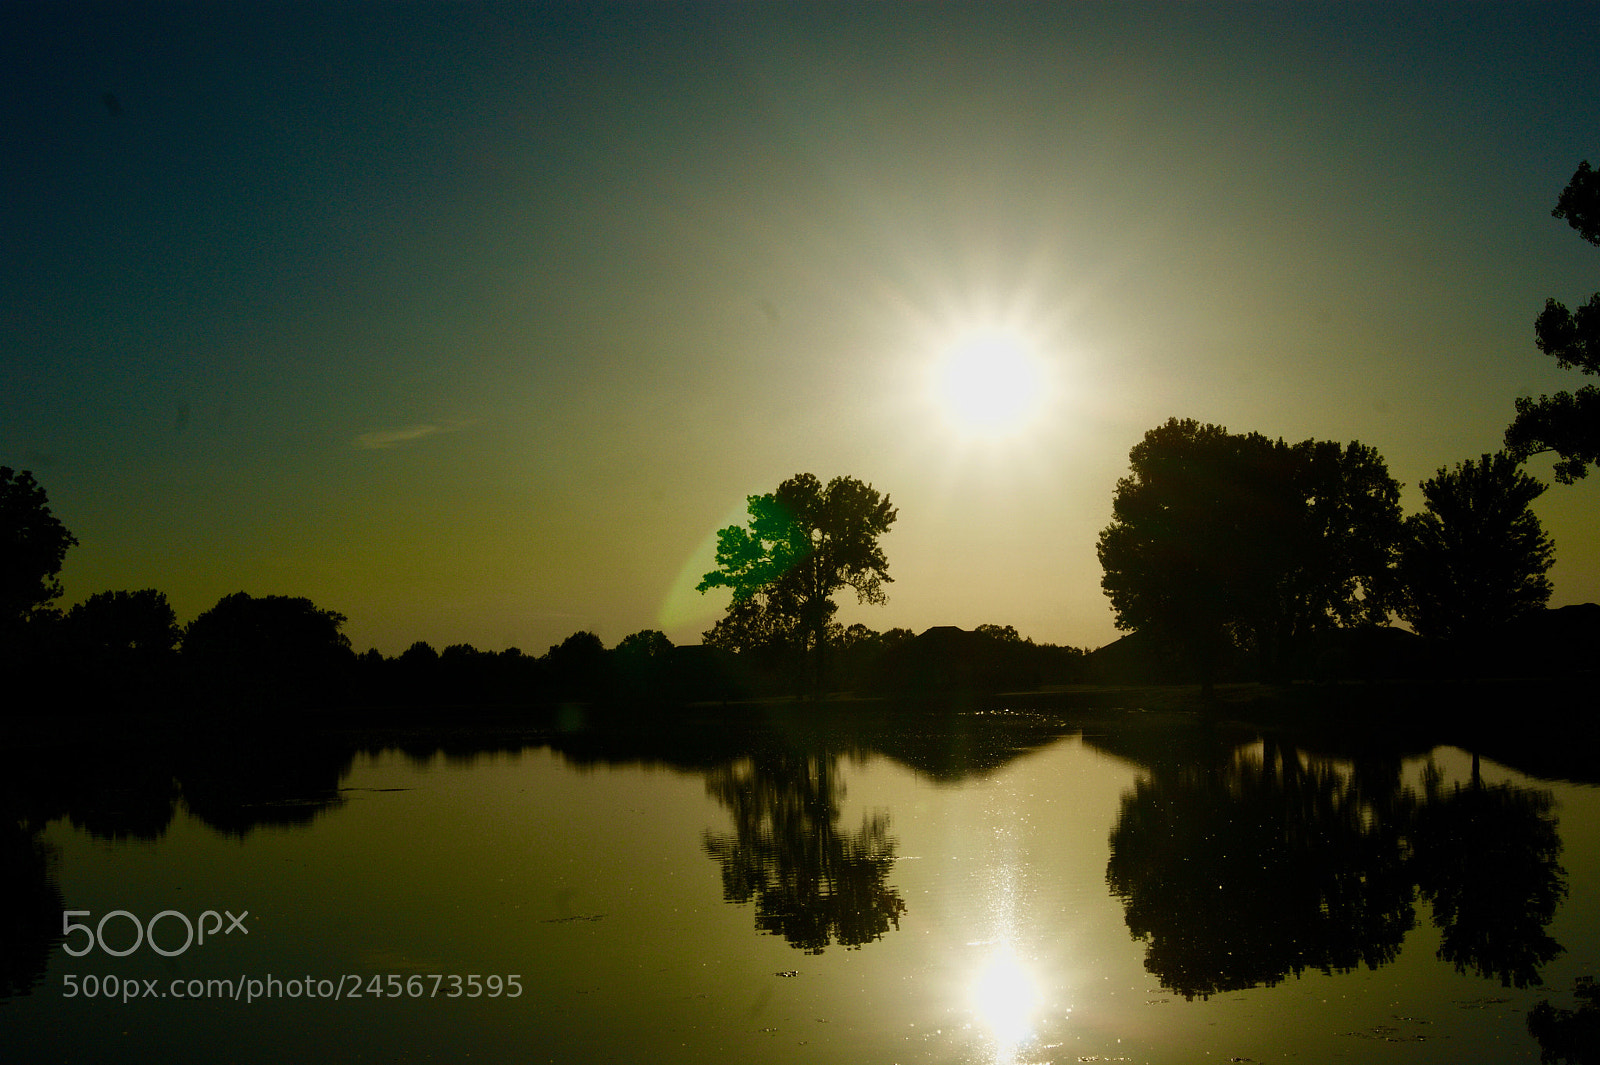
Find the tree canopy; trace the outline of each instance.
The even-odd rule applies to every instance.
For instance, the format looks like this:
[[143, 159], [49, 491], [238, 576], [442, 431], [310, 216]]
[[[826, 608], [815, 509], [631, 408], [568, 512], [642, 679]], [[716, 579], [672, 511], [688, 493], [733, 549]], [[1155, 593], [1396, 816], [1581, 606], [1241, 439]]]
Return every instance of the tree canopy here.
[[[1553, 471], [1557, 480], [1568, 484], [1587, 476], [1589, 464], [1600, 464], [1600, 390], [1591, 384], [1572, 392], [1561, 391], [1553, 396], [1519, 397], [1515, 402], [1516, 417], [1505, 432], [1505, 447], [1520, 461], [1535, 453], [1554, 452], [1560, 457]], [[1540, 351], [1555, 358], [1562, 369], [1578, 369], [1585, 374], [1600, 374], [1600, 292], [1574, 311], [1550, 297], [1535, 322], [1536, 343]], [[1566, 221], [1588, 242], [1600, 246], [1600, 176], [1585, 159], [1562, 192], [1551, 215]]]
[[134, 707], [157, 705], [172, 695], [177, 674], [176, 648], [183, 634], [165, 594], [155, 589], [98, 592], [66, 612], [55, 632], [65, 668], [63, 694], [87, 705]]
[[134, 591], [111, 591], [96, 593], [83, 602], [75, 605], [65, 615], [64, 622], [69, 639], [78, 645], [104, 653], [160, 654], [174, 651], [182, 635], [175, 614], [164, 593], [153, 588]]
[[1434, 477], [1420, 483], [1427, 509], [1407, 519], [1400, 569], [1405, 592], [1399, 613], [1420, 635], [1450, 639], [1479, 636], [1544, 607], [1553, 589], [1545, 574], [1554, 562], [1554, 546], [1529, 505], [1545, 491], [1545, 485], [1517, 469], [1517, 459], [1503, 452], [1458, 464], [1453, 470], [1439, 469]]
[[25, 620], [60, 596], [63, 590], [58, 578], [67, 550], [79, 542], [49, 509], [47, 494], [28, 471], [15, 471], [9, 467], [0, 467], [0, 624], [10, 625]]
[[183, 633], [182, 654], [193, 668], [204, 693], [247, 699], [280, 696], [305, 699], [327, 699], [340, 671], [354, 662], [349, 639], [340, 630], [347, 617], [335, 611], [320, 609], [307, 598], [273, 595], [256, 597], [240, 592], [228, 595], [188, 624]]
[[[882, 586], [891, 580], [879, 539], [897, 518], [888, 496], [853, 478], [839, 476], [824, 486], [813, 474], [803, 473], [783, 481], [774, 493], [747, 497], [749, 526], [729, 526], [718, 531], [716, 569], [706, 574], [696, 589], [703, 592], [720, 587], [731, 588], [730, 630], [719, 635], [748, 634], [771, 646], [775, 643], [815, 652], [819, 680], [829, 625], [837, 608], [832, 596], [845, 587], [855, 591], [859, 602], [879, 604], [887, 600]], [[707, 642], [717, 642], [717, 628], [707, 634]]]
[[1381, 621], [1387, 616], [1391, 593], [1390, 572], [1400, 533], [1399, 489], [1376, 450], [1360, 445], [1309, 440], [1293, 445], [1256, 434], [1231, 434], [1223, 427], [1174, 418], [1149, 432], [1130, 452], [1131, 473], [1118, 482], [1113, 501], [1113, 521], [1099, 536], [1098, 551], [1103, 570], [1102, 586], [1111, 600], [1118, 628], [1151, 632], [1189, 653], [1206, 681], [1228, 647], [1237, 645], [1258, 652], [1265, 670], [1278, 669], [1291, 645], [1319, 628]]

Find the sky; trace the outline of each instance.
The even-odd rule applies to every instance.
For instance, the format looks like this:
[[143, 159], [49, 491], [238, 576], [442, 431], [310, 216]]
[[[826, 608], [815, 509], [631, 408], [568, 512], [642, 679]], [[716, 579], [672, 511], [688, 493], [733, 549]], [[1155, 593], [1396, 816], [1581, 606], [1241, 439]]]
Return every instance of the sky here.
[[[159, 588], [185, 623], [229, 593], [302, 596], [346, 615], [353, 646], [394, 655], [417, 640], [540, 653], [576, 630], [594, 630], [608, 646], [644, 628], [690, 644], [720, 616], [727, 594], [697, 595], [719, 527], [744, 520], [744, 500], [799, 472], [858, 478], [889, 494], [900, 516], [886, 538], [889, 603], [840, 610], [875, 629], [1007, 623], [1037, 641], [1094, 648], [1117, 638], [1094, 547], [1134, 443], [1172, 416], [1288, 439], [1357, 440], [1380, 451], [1415, 513], [1422, 478], [1500, 447], [1514, 399], [1587, 384], [1534, 348], [1532, 322], [1548, 296], [1575, 306], [1600, 287], [1600, 253], [1549, 213], [1580, 159], [1600, 160], [1599, 7], [1526, 3], [989, 4], [55, 3], [12, 0], [0, 19], [0, 464], [32, 471], [79, 544], [67, 556], [62, 607], [106, 590]], [[1552, 605], [1600, 601], [1600, 477], [1563, 487], [1540, 457], [1528, 469], [1552, 486], [1534, 506], [1557, 548]], [[938, 387], [940, 367], [975, 332], [1003, 338], [1038, 375], [1033, 401], [985, 431]]]

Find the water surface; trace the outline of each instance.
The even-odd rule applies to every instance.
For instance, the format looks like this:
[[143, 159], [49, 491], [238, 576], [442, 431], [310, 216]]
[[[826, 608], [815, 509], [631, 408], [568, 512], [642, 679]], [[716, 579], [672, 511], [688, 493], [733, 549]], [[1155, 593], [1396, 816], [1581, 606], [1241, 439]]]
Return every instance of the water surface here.
[[[165, 910], [242, 914], [244, 927], [166, 958], [144, 944], [122, 956], [67, 954], [87, 936], [18, 935], [0, 1011], [6, 1061], [308, 1061], [1015, 1062], [1372, 1061], [1421, 1062], [1538, 1062], [1541, 1048], [1526, 1019], [1541, 1000], [1571, 1010], [1576, 979], [1600, 968], [1600, 804], [1593, 786], [1535, 778], [1453, 748], [1338, 758], [1181, 714], [1106, 714], [1089, 720], [1021, 714], [936, 714], [824, 724], [796, 712], [759, 725], [701, 722], [689, 729], [578, 729], [525, 740], [337, 739], [255, 742], [178, 757], [88, 757], [27, 771], [51, 781], [7, 847], [15, 909], [83, 911], [91, 923], [118, 909], [144, 922]], [[252, 1002], [171, 997], [172, 982], [271, 978], [283, 989]], [[103, 926], [112, 951], [133, 944], [131, 917]], [[66, 996], [93, 976], [119, 997]], [[183, 927], [168, 916], [157, 935], [170, 949], [183, 940]]]

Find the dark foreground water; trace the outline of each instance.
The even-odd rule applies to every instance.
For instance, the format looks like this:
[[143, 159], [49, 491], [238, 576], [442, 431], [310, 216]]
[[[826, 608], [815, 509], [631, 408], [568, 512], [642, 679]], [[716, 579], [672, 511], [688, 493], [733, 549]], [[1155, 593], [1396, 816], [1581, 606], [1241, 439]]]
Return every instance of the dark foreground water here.
[[0, 1061], [977, 1063], [1050, 1062], [1537, 1062], [1543, 1045], [1572, 1052], [1578, 979], [1600, 971], [1600, 793], [1591, 785], [1533, 778], [1451, 747], [1340, 760], [1179, 714], [1103, 714], [1091, 720], [1020, 714], [923, 715], [823, 726], [800, 711], [755, 728], [712, 720], [683, 731], [569, 729], [526, 740], [241, 740], [208, 752], [147, 749], [26, 758], [12, 796], [22, 827], [5, 841], [7, 923], [0, 1023]]

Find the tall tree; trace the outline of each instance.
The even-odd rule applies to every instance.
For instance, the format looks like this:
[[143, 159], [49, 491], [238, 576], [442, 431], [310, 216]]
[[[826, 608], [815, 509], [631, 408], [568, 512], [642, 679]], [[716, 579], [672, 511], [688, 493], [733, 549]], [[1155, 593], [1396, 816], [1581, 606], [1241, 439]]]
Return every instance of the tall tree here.
[[[1600, 390], [1591, 385], [1576, 390], [1538, 398], [1520, 397], [1515, 401], [1516, 417], [1505, 433], [1505, 447], [1520, 461], [1535, 453], [1554, 452], [1560, 457], [1553, 471], [1558, 482], [1569, 484], [1586, 476], [1590, 463], [1600, 465]], [[1600, 292], [1574, 312], [1551, 297], [1535, 321], [1536, 344], [1543, 353], [1553, 356], [1562, 369], [1576, 368], [1587, 374], [1600, 374]], [[1561, 194], [1551, 215], [1565, 221], [1589, 243], [1600, 246], [1600, 176], [1585, 159]]]
[[1293, 446], [1255, 434], [1232, 434], [1219, 426], [1174, 419], [1150, 431], [1130, 452], [1131, 473], [1117, 482], [1112, 523], [1099, 535], [1098, 554], [1103, 567], [1102, 587], [1110, 597], [1118, 628], [1147, 632], [1187, 653], [1208, 686], [1224, 654], [1235, 645], [1255, 650], [1268, 673], [1280, 669], [1294, 643], [1321, 627], [1381, 620], [1387, 613], [1388, 573], [1399, 536], [1398, 488], [1376, 452], [1357, 443], [1343, 445], [1309, 440]]
[[9, 467], [0, 467], [0, 626], [7, 628], [24, 621], [61, 595], [63, 590], [58, 578], [67, 550], [79, 542], [49, 509], [47, 494], [28, 471], [15, 471]]
[[[729, 617], [742, 616], [741, 628], [763, 631], [798, 640], [801, 650], [812, 654], [819, 687], [823, 677], [828, 626], [837, 608], [832, 596], [845, 587], [855, 591], [859, 602], [877, 604], [886, 601], [887, 563], [879, 541], [898, 516], [888, 496], [851, 477], [836, 477], [825, 486], [813, 475], [805, 472], [782, 482], [776, 492], [747, 498], [749, 526], [729, 526], [719, 531], [715, 570], [706, 574], [696, 590], [728, 587], [734, 595]], [[752, 603], [759, 620], [750, 620]]]
[[1475, 640], [1508, 623], [1544, 607], [1553, 591], [1546, 573], [1554, 561], [1554, 546], [1530, 506], [1546, 486], [1518, 470], [1516, 457], [1502, 452], [1457, 464], [1454, 470], [1439, 469], [1433, 478], [1420, 482], [1427, 510], [1408, 519], [1399, 571], [1405, 589], [1400, 614], [1422, 636]]

